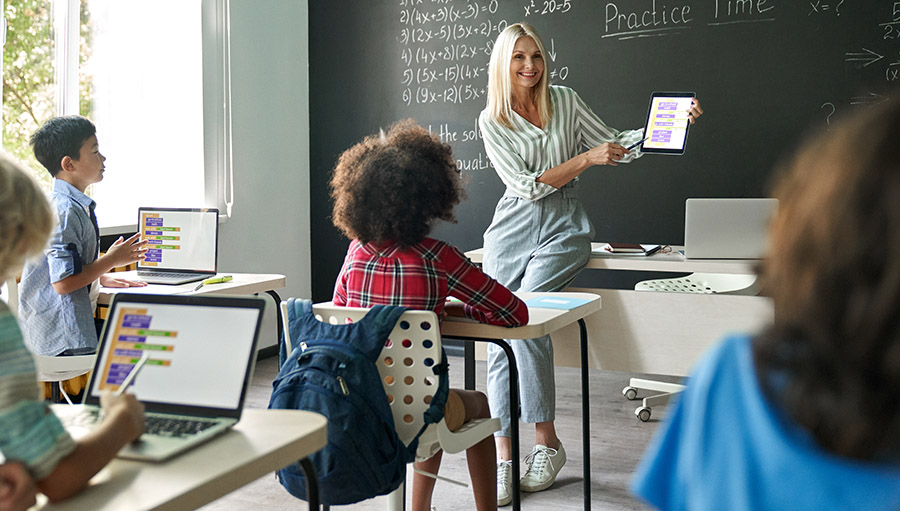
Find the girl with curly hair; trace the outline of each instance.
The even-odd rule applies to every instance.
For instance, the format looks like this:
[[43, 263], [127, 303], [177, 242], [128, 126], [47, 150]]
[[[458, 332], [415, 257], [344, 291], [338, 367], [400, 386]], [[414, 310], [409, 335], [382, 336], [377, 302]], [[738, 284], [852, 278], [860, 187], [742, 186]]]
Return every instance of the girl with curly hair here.
[[[463, 316], [494, 325], [517, 326], [528, 322], [528, 310], [524, 303], [468, 260], [456, 247], [427, 236], [437, 221], [455, 221], [453, 210], [463, 196], [463, 183], [450, 148], [433, 134], [409, 120], [394, 125], [386, 132], [371, 136], [347, 150], [339, 159], [330, 184], [334, 201], [333, 222], [352, 241], [335, 287], [333, 303], [340, 306], [369, 307], [376, 305], [396, 305], [450, 315]], [[477, 510], [496, 509], [495, 448], [492, 440], [488, 437], [466, 451]], [[459, 424], [469, 419], [491, 417], [487, 399], [484, 393], [453, 389], [444, 415], [452, 428], [451, 417], [460, 416]], [[414, 510], [430, 510], [434, 479], [417, 473], [413, 477], [412, 506]], [[439, 451], [435, 456], [416, 465], [420, 470], [436, 475], [442, 458]], [[446, 301], [449, 296], [460, 301]]]

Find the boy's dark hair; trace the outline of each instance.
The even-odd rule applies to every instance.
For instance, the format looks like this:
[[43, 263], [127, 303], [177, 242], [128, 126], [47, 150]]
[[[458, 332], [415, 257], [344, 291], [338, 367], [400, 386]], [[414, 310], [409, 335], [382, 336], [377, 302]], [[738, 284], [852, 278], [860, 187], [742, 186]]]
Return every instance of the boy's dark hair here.
[[830, 452], [854, 458], [900, 460], [900, 145], [896, 144], [900, 126], [900, 96], [832, 126], [830, 132], [807, 144], [788, 165], [774, 192], [780, 207], [770, 229], [770, 249], [761, 271], [764, 290], [774, 301], [774, 325], [756, 340], [754, 355], [759, 379], [768, 396]]
[[463, 183], [449, 145], [442, 143], [439, 137], [419, 126], [413, 120], [405, 120], [392, 125], [387, 132], [369, 136], [343, 153], [339, 159], [330, 182], [331, 195], [334, 200], [332, 221], [345, 235], [362, 243], [393, 241], [405, 247], [421, 242], [430, 231], [435, 220], [455, 221], [453, 210], [463, 197]]
[[36, 158], [48, 171], [54, 179], [62, 169], [61, 162], [66, 155], [77, 161], [80, 156], [80, 150], [85, 141], [96, 133], [95, 125], [89, 119], [76, 115], [71, 115], [52, 118], [44, 123], [32, 136], [30, 140]]

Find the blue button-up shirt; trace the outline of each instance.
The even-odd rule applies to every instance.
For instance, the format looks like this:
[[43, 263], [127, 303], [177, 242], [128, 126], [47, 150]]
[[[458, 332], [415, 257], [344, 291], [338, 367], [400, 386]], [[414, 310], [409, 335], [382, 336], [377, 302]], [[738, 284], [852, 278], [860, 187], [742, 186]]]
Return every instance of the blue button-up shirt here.
[[96, 349], [98, 341], [93, 318], [94, 313], [88, 287], [83, 287], [65, 295], [59, 295], [51, 285], [80, 272], [82, 265], [90, 264], [98, 258], [99, 245], [96, 232], [89, 212], [94, 203], [92, 199], [67, 182], [56, 179], [51, 197], [52, 204], [56, 211], [58, 223], [43, 257], [39, 257], [27, 263], [23, 272], [20, 288], [19, 319], [25, 335], [26, 344], [33, 353], [53, 356], [72, 349], [85, 350]]

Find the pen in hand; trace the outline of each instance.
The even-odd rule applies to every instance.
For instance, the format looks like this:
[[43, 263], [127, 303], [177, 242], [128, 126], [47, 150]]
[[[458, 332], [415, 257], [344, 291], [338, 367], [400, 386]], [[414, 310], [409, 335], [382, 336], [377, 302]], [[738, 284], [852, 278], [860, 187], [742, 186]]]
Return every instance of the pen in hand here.
[[150, 357], [150, 351], [144, 351], [141, 357], [131, 370], [117, 390], [115, 392], [114, 396], [119, 396], [123, 394], [127, 388], [134, 380], [142, 368], [149, 359]]
[[651, 137], [648, 136], [637, 142], [627, 147], [626, 150], [630, 151], [631, 150], [640, 145]]

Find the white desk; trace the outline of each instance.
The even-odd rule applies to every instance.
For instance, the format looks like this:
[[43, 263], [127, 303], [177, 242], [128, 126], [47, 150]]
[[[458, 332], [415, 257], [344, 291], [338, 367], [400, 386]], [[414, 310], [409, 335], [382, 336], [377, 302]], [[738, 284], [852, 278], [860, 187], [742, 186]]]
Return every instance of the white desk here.
[[[469, 340], [480, 340], [495, 344], [504, 350], [509, 362], [511, 437], [512, 460], [519, 460], [519, 427], [518, 370], [512, 349], [503, 339], [531, 339], [544, 336], [577, 322], [580, 328], [582, 397], [584, 480], [584, 510], [591, 509], [590, 491], [590, 418], [588, 364], [587, 352], [588, 340], [584, 318], [600, 311], [602, 301], [598, 295], [587, 293], [533, 293], [524, 292], [515, 294], [525, 301], [535, 297], [548, 295], [589, 300], [585, 303], [569, 310], [529, 307], [529, 324], [517, 327], [507, 327], [484, 324], [461, 318], [446, 316], [441, 327], [441, 336]], [[474, 351], [467, 343], [465, 361], [466, 389], [474, 389]], [[512, 507], [514, 511], [520, 510], [519, 463], [512, 463], [512, 480], [513, 484]]]
[[[602, 332], [602, 342], [591, 343], [589, 356], [590, 367], [608, 370], [677, 375], [687, 375], [700, 354], [727, 332], [753, 332], [772, 320], [773, 315], [771, 300], [758, 296], [708, 295], [586, 288], [571, 288], [566, 290], [596, 293], [603, 298], [603, 310], [584, 319], [591, 333]], [[658, 253], [650, 256], [627, 256], [595, 253], [588, 261], [586, 269], [637, 271], [693, 272], [737, 274], [751, 274], [758, 260], [714, 260], [686, 259], [679, 251], [684, 247], [672, 246], [672, 252], [667, 254]], [[571, 326], [557, 330], [553, 340], [556, 365], [576, 366], [581, 361], [573, 355], [577, 349], [578, 332]], [[482, 248], [465, 253], [473, 262], [480, 263], [483, 255]], [[592, 243], [598, 250], [604, 243]]]
[[[282, 322], [280, 306], [281, 299], [275, 290], [285, 287], [286, 279], [284, 275], [274, 274], [228, 273], [223, 272], [219, 275], [232, 275], [232, 280], [228, 282], [205, 285], [195, 292], [194, 290], [201, 281], [177, 285], [148, 284], [144, 287], [117, 288], [101, 287], [97, 304], [105, 306], [109, 305], [114, 295], [120, 292], [142, 294], [208, 294], [248, 295], [262, 293], [269, 294], [275, 302], [277, 324], [276, 329], [279, 342], [282, 337]], [[136, 271], [117, 272], [113, 273], [114, 277], [130, 280], [140, 280]]]
[[59, 504], [41, 503], [33, 511], [133, 511], [156, 510], [193, 510], [265, 475], [305, 458], [325, 446], [327, 439], [326, 419], [320, 415], [307, 411], [247, 409], [233, 430], [205, 444], [163, 463], [152, 463], [116, 459], [95, 476], [81, 493]]
[[[206, 285], [197, 291], [193, 291], [200, 281], [178, 285], [170, 285], [150, 284], [145, 287], [116, 288], [102, 287], [98, 301], [99, 305], [107, 305], [111, 302], [112, 296], [120, 292], [144, 294], [230, 294], [243, 295], [272, 292], [285, 286], [286, 280], [284, 275], [274, 274], [224, 273], [221, 275], [230, 275], [234, 278], [229, 282]], [[137, 276], [136, 271], [114, 272], [114, 277], [130, 280], [140, 280]], [[280, 303], [280, 297], [275, 303]]]
[[[658, 252], [649, 256], [616, 255], [600, 252], [605, 243], [601, 242], [592, 242], [592, 248], [593, 252], [585, 268], [590, 269], [598, 269], [640, 271], [651, 271], [693, 273], [750, 274], [754, 273], [754, 267], [760, 260], [712, 259], [686, 259], [680, 251], [685, 248], [681, 246], [671, 246], [672, 251], [668, 253]], [[465, 253], [473, 262], [480, 264], [483, 260], [483, 249], [479, 248]]]

